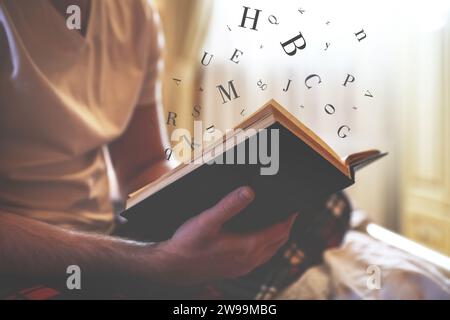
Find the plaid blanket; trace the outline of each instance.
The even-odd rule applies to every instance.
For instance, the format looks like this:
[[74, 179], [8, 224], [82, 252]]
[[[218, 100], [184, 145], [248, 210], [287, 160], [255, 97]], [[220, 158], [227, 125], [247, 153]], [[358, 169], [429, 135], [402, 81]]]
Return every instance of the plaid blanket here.
[[309, 268], [322, 262], [323, 252], [327, 249], [339, 246], [349, 228], [350, 217], [352, 209], [349, 201], [344, 193], [340, 192], [329, 197], [326, 201], [319, 204], [313, 215], [299, 215], [293, 227], [289, 240], [270, 261], [242, 278], [220, 282], [209, 287], [209, 297], [220, 299], [247, 299], [268, 300], [272, 299], [281, 291], [294, 282]]
[[[350, 202], [344, 193], [340, 192], [331, 196], [325, 201], [318, 204], [314, 210], [316, 214], [299, 215], [292, 229], [291, 235], [289, 240], [270, 261], [243, 277], [211, 284], [205, 287], [188, 289], [172, 288], [166, 288], [160, 291], [154, 290], [146, 296], [142, 296], [139, 298], [149, 298], [222, 299], [248, 299], [267, 300], [272, 299], [281, 291], [296, 280], [310, 267], [321, 263], [323, 253], [326, 249], [339, 246], [349, 226], [350, 215], [352, 210]], [[27, 286], [20, 282], [2, 288], [0, 280], [0, 299], [40, 300], [55, 299], [90, 299], [94, 298], [101, 299], [112, 299], [133, 298], [122, 294], [103, 293], [99, 295], [95, 293], [85, 293], [75, 295], [67, 290], [56, 286], [48, 286], [40, 284], [32, 284]]]

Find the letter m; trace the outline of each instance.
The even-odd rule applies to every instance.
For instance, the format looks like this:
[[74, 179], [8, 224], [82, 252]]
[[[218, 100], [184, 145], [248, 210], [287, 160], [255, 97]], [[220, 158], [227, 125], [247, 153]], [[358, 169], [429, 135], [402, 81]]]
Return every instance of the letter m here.
[[239, 98], [233, 83], [234, 80], [230, 80], [229, 82], [228, 80], [228, 91], [226, 91], [224, 87], [222, 85], [218, 85], [217, 87], [218, 89], [224, 104], [232, 100], [232, 93], [234, 98], [235, 99]]

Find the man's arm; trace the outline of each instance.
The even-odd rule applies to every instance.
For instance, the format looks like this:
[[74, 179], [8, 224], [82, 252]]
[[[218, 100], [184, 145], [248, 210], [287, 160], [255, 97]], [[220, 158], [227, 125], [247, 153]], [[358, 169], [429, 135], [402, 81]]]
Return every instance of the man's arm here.
[[66, 271], [68, 266], [76, 265], [81, 268], [82, 276], [87, 278], [83, 288], [94, 279], [98, 283], [112, 277], [118, 280], [126, 276], [156, 281], [161, 271], [166, 268], [164, 258], [160, 253], [159, 245], [151, 245], [107, 236], [71, 231], [16, 215], [0, 212], [0, 276], [23, 277], [37, 282], [51, 279], [60, 281], [67, 277]]
[[164, 150], [170, 146], [166, 128], [164, 125], [162, 105], [153, 102], [153, 104], [137, 107], [127, 128], [123, 135], [110, 145], [110, 150], [113, 163], [117, 173], [120, 185], [124, 192], [129, 193], [138, 189], [179, 165], [173, 157], [167, 160]]
[[150, 284], [173, 285], [196, 284], [217, 279], [235, 277], [245, 274], [266, 261], [287, 241], [295, 216], [279, 224], [264, 230], [249, 234], [237, 235], [227, 233], [222, 230], [222, 225], [252, 202], [254, 194], [250, 187], [242, 187], [229, 194], [213, 207], [201, 213], [181, 226], [170, 240], [156, 244], [140, 243], [111, 237], [71, 231], [0, 211], [0, 276], [31, 278], [35, 281], [44, 281], [50, 278], [65, 279], [68, 265], [78, 265], [81, 269], [83, 287], [88, 289], [92, 285], [104, 284], [106, 279], [111, 284], [120, 286], [122, 279], [135, 284]]

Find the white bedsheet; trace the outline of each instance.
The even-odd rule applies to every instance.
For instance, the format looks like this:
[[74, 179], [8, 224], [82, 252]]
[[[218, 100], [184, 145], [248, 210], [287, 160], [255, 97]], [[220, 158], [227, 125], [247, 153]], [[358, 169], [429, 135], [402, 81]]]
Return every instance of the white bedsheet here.
[[296, 282], [280, 294], [279, 299], [450, 299], [450, 279], [443, 274], [438, 268], [412, 255], [376, 240], [365, 234], [355, 231], [351, 231], [347, 234], [342, 246], [337, 249], [328, 250], [324, 255], [324, 264], [310, 269]]

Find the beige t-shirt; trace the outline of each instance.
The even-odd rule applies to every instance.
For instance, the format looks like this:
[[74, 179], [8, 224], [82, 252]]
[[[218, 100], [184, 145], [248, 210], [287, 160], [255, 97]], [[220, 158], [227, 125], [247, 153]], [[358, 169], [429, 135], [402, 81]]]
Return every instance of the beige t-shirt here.
[[161, 39], [157, 31], [158, 18], [146, 0], [92, 0], [92, 4], [86, 37], [82, 36], [77, 30], [69, 30], [66, 25], [66, 19], [51, 5], [49, 0], [1, 0], [0, 5], [0, 211], [15, 213], [53, 224], [83, 230], [106, 232], [113, 226], [114, 215], [109, 195], [109, 187], [102, 147], [123, 133], [137, 105], [147, 105], [154, 101]]

